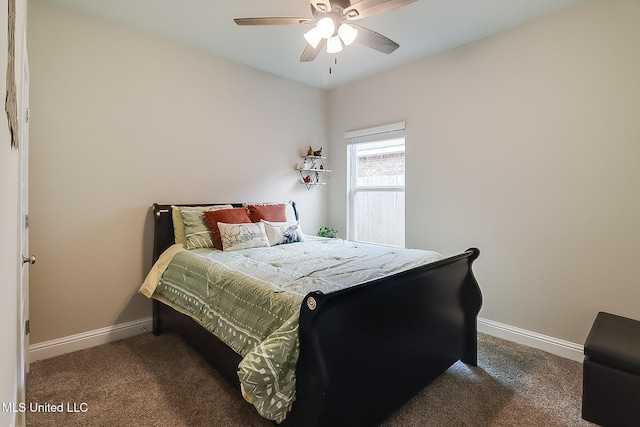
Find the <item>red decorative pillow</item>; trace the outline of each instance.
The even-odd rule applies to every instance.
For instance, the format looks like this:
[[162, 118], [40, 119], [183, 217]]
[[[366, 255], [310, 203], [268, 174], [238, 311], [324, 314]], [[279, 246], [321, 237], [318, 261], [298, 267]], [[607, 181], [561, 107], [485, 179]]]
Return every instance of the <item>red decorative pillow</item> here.
[[286, 222], [285, 204], [266, 204], [264, 205], [247, 205], [248, 212], [252, 222], [260, 222], [260, 220], [263, 220], [275, 222]]
[[223, 250], [223, 248], [219, 229], [217, 223], [219, 222], [231, 224], [250, 223], [252, 222], [245, 208], [234, 208], [232, 209], [226, 209], [211, 211], [205, 211], [204, 214], [207, 221], [213, 233], [214, 239], [213, 243], [216, 249]]

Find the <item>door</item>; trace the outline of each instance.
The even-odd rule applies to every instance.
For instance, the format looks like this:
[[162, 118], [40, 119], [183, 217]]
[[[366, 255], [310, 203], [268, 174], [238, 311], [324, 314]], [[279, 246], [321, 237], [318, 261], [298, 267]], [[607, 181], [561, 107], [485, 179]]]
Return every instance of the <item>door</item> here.
[[[35, 258], [30, 254], [29, 243], [29, 199], [28, 195], [29, 169], [29, 81], [30, 77], [27, 57], [25, 29], [22, 31], [22, 63], [19, 69], [21, 80], [21, 93], [18, 101], [19, 113], [18, 118], [20, 137], [19, 143], [20, 157], [20, 188], [19, 192], [20, 202], [20, 223], [19, 238], [22, 264], [19, 285], [19, 305], [18, 309], [19, 321], [19, 333], [20, 341], [18, 347], [18, 397], [21, 402], [25, 402], [25, 377], [29, 369], [28, 353], [29, 339], [29, 266], [35, 263]], [[25, 425], [24, 412], [18, 412], [17, 426]]]

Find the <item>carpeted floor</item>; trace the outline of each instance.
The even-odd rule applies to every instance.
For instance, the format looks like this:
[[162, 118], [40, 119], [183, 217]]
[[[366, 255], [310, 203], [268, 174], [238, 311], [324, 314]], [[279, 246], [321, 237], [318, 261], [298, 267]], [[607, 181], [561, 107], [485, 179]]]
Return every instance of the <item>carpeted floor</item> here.
[[[157, 337], [147, 334], [33, 363], [27, 378], [27, 426], [65, 427], [80, 426], [136, 427], [273, 426], [271, 422], [261, 418], [233, 387], [176, 336], [168, 334]], [[385, 427], [426, 426], [594, 426], [581, 419], [581, 396], [582, 364], [487, 335], [479, 334], [479, 367], [470, 367], [458, 362], [381, 425]], [[61, 404], [63, 412], [47, 412], [42, 409], [59, 409]]]

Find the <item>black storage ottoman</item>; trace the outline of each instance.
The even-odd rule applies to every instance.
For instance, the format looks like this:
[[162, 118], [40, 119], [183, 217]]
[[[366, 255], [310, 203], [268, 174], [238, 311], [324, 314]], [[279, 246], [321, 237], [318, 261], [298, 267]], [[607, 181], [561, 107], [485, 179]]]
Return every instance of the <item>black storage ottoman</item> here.
[[599, 312], [586, 340], [584, 348], [582, 418], [588, 421], [607, 427], [640, 427], [640, 321], [634, 320], [603, 312]]

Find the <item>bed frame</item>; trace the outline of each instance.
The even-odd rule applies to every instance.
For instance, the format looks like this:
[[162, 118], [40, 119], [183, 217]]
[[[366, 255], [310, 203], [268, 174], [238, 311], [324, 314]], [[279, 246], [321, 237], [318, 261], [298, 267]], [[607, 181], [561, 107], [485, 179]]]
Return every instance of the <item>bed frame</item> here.
[[[463, 253], [404, 272], [331, 293], [313, 292], [304, 297], [300, 310], [299, 339], [300, 351], [296, 372], [296, 401], [282, 426], [375, 426], [394, 412], [458, 360], [470, 365], [477, 365], [477, 318], [482, 302], [480, 289], [472, 271], [472, 264], [479, 255], [479, 249], [471, 248]], [[190, 318], [153, 299], [153, 333], [157, 335], [169, 329], [178, 333], [239, 390], [237, 370], [241, 357], [216, 337]], [[153, 204], [153, 214], [155, 226], [153, 258], [154, 262], [163, 251], [175, 242], [170, 205]]]

